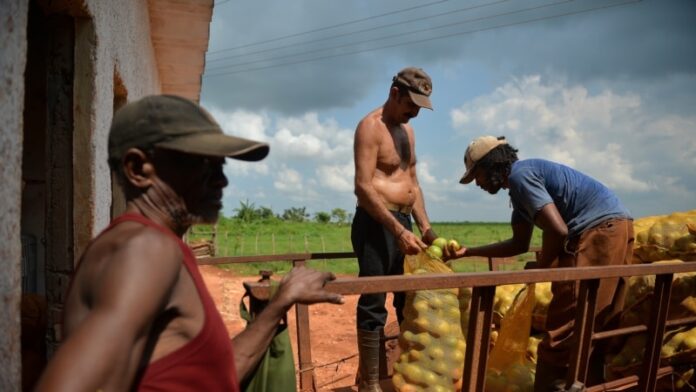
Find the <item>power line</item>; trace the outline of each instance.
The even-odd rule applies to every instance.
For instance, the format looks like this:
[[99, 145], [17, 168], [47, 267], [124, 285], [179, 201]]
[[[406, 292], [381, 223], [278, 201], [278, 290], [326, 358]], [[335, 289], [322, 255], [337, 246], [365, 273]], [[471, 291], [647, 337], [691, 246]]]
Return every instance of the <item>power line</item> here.
[[[209, 52], [208, 55], [254, 46], [286, 39], [312, 33], [336, 28], [382, 17], [397, 14], [446, 2], [450, 0], [439, 0], [433, 2], [419, 5], [399, 10], [384, 13], [354, 20], [314, 29], [288, 35], [265, 40], [234, 47], [227, 48]], [[231, 0], [224, 0], [220, 3], [226, 2]]]
[[562, 0], [533, 7], [474, 18], [467, 19], [438, 26], [421, 29], [403, 33], [398, 33], [349, 43], [345, 44], [306, 51], [292, 54], [284, 55], [263, 59], [225, 65], [208, 69], [213, 71], [232, 68], [240, 66], [261, 63], [288, 58], [343, 48], [378, 41], [422, 33], [441, 29], [458, 25], [506, 16], [549, 7], [569, 2], [574, 0]]
[[416, 44], [426, 42], [467, 34], [528, 23], [546, 20], [564, 16], [568, 16], [604, 9], [640, 2], [642, 0], [630, 0], [624, 2], [590, 8], [586, 9], [542, 17], [516, 22], [504, 24], [450, 34], [418, 40], [389, 45], [343, 53], [290, 62], [275, 64], [267, 66], [233, 71], [203, 76], [205, 78], [228, 75], [243, 73], [279, 67], [288, 65], [292, 65], [322, 60], [332, 58], [391, 48], [412, 44]]
[[[511, 0], [499, 0], [492, 2], [453, 10], [437, 14], [424, 17], [411, 19], [393, 23], [340, 34], [292, 44], [289, 44], [284, 46], [266, 49], [214, 59], [208, 60], [209, 63], [227, 60], [234, 58], [263, 53], [276, 50], [286, 49], [292, 47], [304, 45], [333, 39], [365, 32], [383, 29], [416, 21], [421, 21], [452, 14], [490, 6], [506, 2]], [[566, 1], [573, 1], [571, 0], [563, 0]]]

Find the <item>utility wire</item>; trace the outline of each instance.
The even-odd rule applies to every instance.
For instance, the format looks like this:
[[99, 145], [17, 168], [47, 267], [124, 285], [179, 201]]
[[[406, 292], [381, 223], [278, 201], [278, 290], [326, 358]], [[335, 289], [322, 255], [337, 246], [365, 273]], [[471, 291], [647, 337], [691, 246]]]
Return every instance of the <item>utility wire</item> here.
[[[361, 22], [391, 15], [402, 13], [416, 9], [423, 8], [449, 1], [450, 0], [439, 0], [433, 2], [419, 5], [395, 11], [388, 12], [363, 18], [314, 29], [288, 35], [255, 42], [234, 47], [227, 48], [209, 52], [208, 55], [249, 47], [282, 40], [316, 32], [323, 31]], [[220, 3], [226, 2], [231, 0], [224, 0]]]
[[301, 52], [245, 62], [229, 64], [211, 68], [208, 70], [213, 71], [232, 68], [244, 65], [248, 65], [289, 58], [293, 57], [349, 47], [372, 42], [384, 40], [438, 30], [458, 25], [506, 16], [517, 14], [549, 7], [573, 1], [574, 0], [562, 0], [537, 6], [501, 13], [479, 17], [462, 20], [434, 27], [425, 28], [404, 33], [398, 33], [344, 44], [335, 46], [327, 47]]
[[531, 19], [523, 21], [515, 22], [455, 33], [424, 39], [389, 45], [343, 53], [296, 61], [271, 65], [267, 66], [233, 71], [202, 76], [205, 78], [250, 72], [284, 66], [310, 62], [356, 54], [384, 49], [425, 42], [478, 32], [528, 23], [551, 19], [559, 17], [568, 16], [604, 9], [640, 2], [642, 0], [630, 0], [624, 2], [601, 6], [575, 11]]
[[[247, 56], [298, 46], [324, 41], [360, 33], [383, 29], [416, 21], [421, 21], [465, 11], [469, 11], [474, 9], [487, 7], [493, 5], [509, 1], [511, 0], [499, 0], [489, 3], [481, 4], [449, 11], [428, 16], [406, 20], [364, 29], [306, 41], [290, 44], [283, 46], [234, 55], [208, 60], [209, 63], [227, 60], [239, 57]], [[568, 2], [573, 0], [564, 0]]]

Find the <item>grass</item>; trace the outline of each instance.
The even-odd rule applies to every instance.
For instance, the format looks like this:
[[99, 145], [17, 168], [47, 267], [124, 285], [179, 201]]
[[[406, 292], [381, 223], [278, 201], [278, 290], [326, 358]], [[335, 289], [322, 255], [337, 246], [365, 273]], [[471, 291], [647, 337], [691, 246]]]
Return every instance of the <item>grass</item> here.
[[[274, 221], [245, 223], [222, 217], [216, 228], [209, 226], [196, 226], [186, 235], [189, 241], [202, 238], [215, 241], [216, 256], [246, 256], [272, 254], [303, 253], [352, 252], [349, 223], [341, 225], [330, 223]], [[464, 246], [479, 246], [511, 238], [512, 232], [509, 223], [471, 222], [433, 223], [433, 228], [439, 236], [456, 239]], [[243, 275], [257, 275], [260, 270], [269, 270], [281, 275], [291, 268], [291, 262], [268, 262], [266, 263], [228, 264], [220, 266]], [[341, 275], [358, 275], [357, 259], [315, 260], [308, 262], [311, 267]], [[456, 272], [472, 272], [488, 270], [487, 260], [483, 259], [464, 258], [454, 261], [453, 268]], [[521, 269], [525, 262], [534, 258], [533, 254], [529, 253], [517, 257], [517, 261], [504, 266], [506, 270]], [[540, 233], [535, 229], [531, 246], [540, 246]]]

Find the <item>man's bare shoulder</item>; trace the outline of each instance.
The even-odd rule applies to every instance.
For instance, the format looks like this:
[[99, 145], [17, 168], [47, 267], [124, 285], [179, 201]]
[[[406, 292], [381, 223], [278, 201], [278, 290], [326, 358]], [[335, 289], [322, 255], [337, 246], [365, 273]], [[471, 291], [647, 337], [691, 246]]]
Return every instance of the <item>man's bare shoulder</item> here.
[[137, 262], [137, 260], [147, 259], [149, 264], [156, 264], [162, 267], [168, 265], [172, 268], [180, 264], [182, 255], [176, 240], [170, 236], [156, 229], [134, 222], [123, 222], [96, 239], [91, 245], [82, 262], [86, 264], [100, 264], [114, 262], [124, 263]]
[[356, 129], [356, 137], [369, 137], [378, 138], [378, 132], [374, 132], [376, 131], [386, 129], [382, 116], [382, 108], [378, 108], [369, 113], [364, 117], [360, 121]]
[[[124, 316], [116, 310], [127, 310], [133, 317], [141, 315], [144, 319], [162, 303], [168, 303], [172, 290], [176, 286], [182, 265], [183, 254], [174, 238], [153, 228], [133, 222], [123, 222], [95, 239], [83, 257], [72, 284], [72, 289], [66, 302], [66, 333], [70, 334], [95, 309], [110, 309], [108, 314]], [[146, 301], [155, 301], [155, 305], [146, 306]], [[138, 310], [145, 309], [143, 314], [136, 314]]]

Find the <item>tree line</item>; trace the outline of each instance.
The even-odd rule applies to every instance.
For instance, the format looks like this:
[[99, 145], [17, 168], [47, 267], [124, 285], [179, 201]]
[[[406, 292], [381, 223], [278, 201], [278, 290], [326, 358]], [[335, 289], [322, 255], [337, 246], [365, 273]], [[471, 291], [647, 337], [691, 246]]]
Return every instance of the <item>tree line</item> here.
[[333, 223], [340, 225], [346, 224], [352, 221], [352, 214], [341, 208], [334, 208], [329, 212], [321, 211], [311, 214], [306, 211], [306, 207], [293, 207], [286, 209], [280, 214], [276, 214], [271, 208], [263, 206], [256, 207], [255, 204], [247, 200], [241, 201], [239, 207], [234, 209], [232, 218], [247, 223], [266, 221], [283, 221], [302, 222], [313, 221], [326, 224]]

